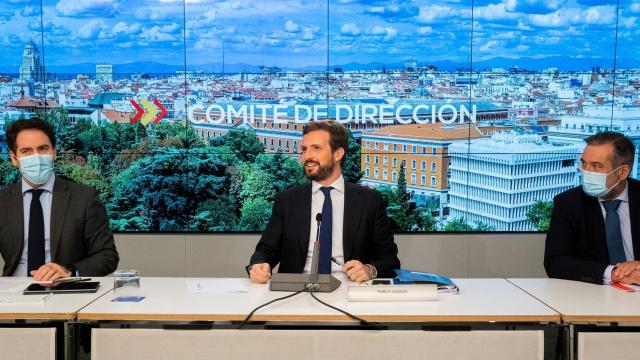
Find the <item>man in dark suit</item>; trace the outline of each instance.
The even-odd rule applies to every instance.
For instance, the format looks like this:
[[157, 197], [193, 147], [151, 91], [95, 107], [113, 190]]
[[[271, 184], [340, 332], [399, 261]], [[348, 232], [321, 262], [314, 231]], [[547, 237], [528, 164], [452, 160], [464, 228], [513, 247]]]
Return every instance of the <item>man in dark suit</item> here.
[[51, 281], [59, 278], [77, 275], [88, 276], [104, 276], [116, 270], [119, 259], [105, 209], [93, 188], [66, 180], [53, 174], [53, 163], [56, 157], [54, 130], [49, 123], [35, 117], [27, 120], [18, 120], [10, 125], [6, 134], [12, 163], [19, 168], [22, 174], [22, 181], [0, 191], [0, 252], [4, 262], [3, 276], [33, 276], [36, 281]]
[[549, 277], [605, 284], [612, 282], [631, 283], [640, 283], [640, 262], [634, 260], [640, 256], [640, 182], [629, 177], [634, 161], [634, 146], [630, 139], [619, 133], [607, 131], [595, 134], [585, 140], [587, 144], [581, 158], [582, 185], [559, 194], [554, 199], [554, 205], [549, 229], [547, 233], [544, 264]]
[[383, 199], [377, 191], [345, 182], [341, 172], [347, 148], [348, 133], [345, 127], [337, 123], [321, 121], [314, 121], [304, 127], [302, 145], [302, 162], [305, 173], [312, 183], [295, 187], [279, 193], [276, 197], [269, 223], [259, 242], [247, 268], [252, 282], [263, 283], [270, 279], [272, 269], [280, 263], [278, 271], [284, 273], [310, 273], [311, 259], [317, 232], [317, 214], [321, 213], [319, 233], [320, 242], [319, 273], [343, 271], [354, 281], [362, 282], [377, 277], [395, 277], [394, 270], [401, 267], [397, 254], [397, 249]]

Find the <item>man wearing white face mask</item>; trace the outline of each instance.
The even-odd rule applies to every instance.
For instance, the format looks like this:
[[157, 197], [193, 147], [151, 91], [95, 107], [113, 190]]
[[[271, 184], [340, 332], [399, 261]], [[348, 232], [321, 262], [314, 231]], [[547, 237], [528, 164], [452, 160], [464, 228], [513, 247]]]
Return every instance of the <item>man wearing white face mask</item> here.
[[12, 163], [21, 170], [22, 181], [8, 187], [0, 192], [0, 253], [5, 263], [2, 276], [33, 276], [36, 281], [49, 281], [74, 275], [91, 276], [104, 276], [116, 270], [119, 259], [112, 233], [109, 228], [106, 212], [94, 189], [53, 175], [53, 165], [57, 155], [55, 147], [55, 134], [51, 125], [43, 120], [35, 117], [27, 120], [18, 120], [10, 125], [6, 133]]
[[628, 283], [640, 283], [640, 261], [635, 261], [640, 255], [640, 182], [629, 177], [634, 162], [635, 148], [630, 139], [617, 132], [605, 131], [591, 136], [584, 140], [587, 144], [580, 159], [580, 170], [582, 174], [582, 185], [557, 195], [554, 199], [554, 205], [549, 229], [547, 233], [544, 264], [549, 277], [560, 278], [602, 284], [613, 282]]

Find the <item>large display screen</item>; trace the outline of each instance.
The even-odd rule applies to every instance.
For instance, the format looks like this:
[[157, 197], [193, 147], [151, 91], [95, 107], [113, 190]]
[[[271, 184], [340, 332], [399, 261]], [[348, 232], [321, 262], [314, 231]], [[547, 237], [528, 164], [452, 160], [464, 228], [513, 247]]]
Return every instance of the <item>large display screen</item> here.
[[20, 180], [19, 172], [8, 160], [5, 128], [15, 120], [39, 115], [52, 123], [57, 131], [57, 174], [97, 188], [116, 232], [226, 232], [263, 231], [277, 192], [307, 182], [299, 162], [303, 126], [310, 121], [329, 120], [340, 122], [350, 129], [349, 152], [343, 171], [346, 180], [376, 189], [388, 201], [387, 211], [397, 232], [546, 231], [554, 195], [580, 184], [577, 166], [587, 136], [603, 130], [621, 131], [639, 145], [640, 139], [640, 1], [533, 0], [452, 1], [302, 0], [161, 0], [157, 1], [87, 0], [9, 0], [0, 4], [0, 188]]

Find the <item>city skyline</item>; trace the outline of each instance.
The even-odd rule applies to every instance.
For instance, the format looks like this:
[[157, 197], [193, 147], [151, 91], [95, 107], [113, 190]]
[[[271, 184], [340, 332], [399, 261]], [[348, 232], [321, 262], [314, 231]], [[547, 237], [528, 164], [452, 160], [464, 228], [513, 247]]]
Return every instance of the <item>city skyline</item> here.
[[[623, 132], [640, 150], [640, 58], [637, 44], [629, 40], [638, 35], [638, 1], [622, 1], [618, 12], [613, 4], [591, 1], [483, 1], [472, 10], [460, 1], [358, 1], [354, 0], [261, 2], [198, 1], [124, 2], [104, 0], [44, 1], [41, 19], [39, 1], [11, 0], [0, 12], [0, 39], [6, 44], [0, 57], [0, 125], [26, 116], [41, 115], [61, 127], [60, 152], [75, 155], [62, 157], [57, 170], [77, 181], [99, 187], [116, 231], [243, 231], [264, 229], [275, 193], [304, 180], [298, 161], [303, 124], [295, 119], [340, 120], [354, 116], [345, 125], [352, 131], [347, 179], [377, 189], [390, 202], [389, 215], [403, 231], [511, 231], [544, 230], [552, 196], [579, 183], [575, 164], [588, 136], [605, 129]], [[144, 104], [148, 121], [162, 108], [163, 121], [145, 126], [134, 104]], [[6, 184], [19, 178], [6, 156], [0, 167]], [[159, 214], [153, 204], [160, 200], [182, 205], [179, 211]], [[637, 151], [631, 177], [640, 175]], [[217, 217], [221, 209], [234, 209], [231, 217]], [[167, 180], [180, 186], [169, 189], [159, 185]], [[204, 197], [194, 189], [210, 191]]]
[[[116, 66], [139, 61], [187, 67], [193, 71], [203, 64], [206, 71], [221, 71], [223, 47], [225, 64], [246, 64], [250, 66], [277, 66], [287, 69], [316, 71], [357, 64], [368, 70], [386, 64], [399, 64], [412, 57], [421, 65], [438, 64], [445, 70], [468, 66], [472, 49], [474, 70], [493, 67], [508, 67], [518, 63], [533, 64], [550, 62], [562, 70], [570, 70], [571, 65], [582, 67], [574, 70], [589, 70], [590, 66], [613, 68], [613, 53], [617, 54], [619, 69], [639, 67], [640, 47], [632, 40], [640, 34], [640, 1], [621, 0], [619, 12], [613, 1], [538, 1], [532, 0], [478, 1], [473, 9], [465, 2], [449, 1], [366, 1], [350, 0], [306, 1], [302, 0], [253, 2], [247, 1], [188, 1], [183, 5], [182, 1], [131, 1], [126, 3], [116, 0], [82, 1], [42, 1], [42, 18], [39, 1], [11, 0], [0, 13], [0, 39], [5, 50], [0, 56], [0, 71], [7, 72], [7, 67], [17, 66], [23, 45], [33, 40], [44, 52], [44, 65], [48, 72], [64, 65], [109, 63]], [[616, 49], [615, 29], [618, 21], [618, 45]]]

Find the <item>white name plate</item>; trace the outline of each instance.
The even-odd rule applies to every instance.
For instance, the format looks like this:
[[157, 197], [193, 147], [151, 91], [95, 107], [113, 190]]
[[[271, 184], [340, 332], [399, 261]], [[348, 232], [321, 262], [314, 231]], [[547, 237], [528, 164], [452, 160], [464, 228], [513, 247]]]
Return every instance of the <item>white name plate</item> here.
[[437, 285], [433, 284], [414, 284], [410, 285], [354, 285], [348, 286], [347, 291], [348, 301], [354, 302], [375, 301], [430, 301], [437, 300], [438, 294]]

